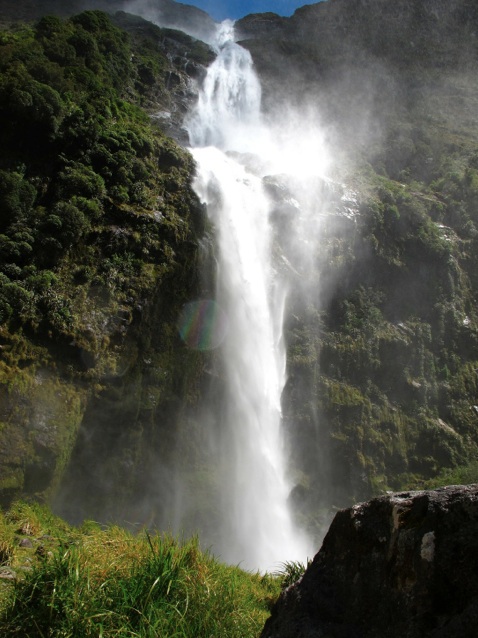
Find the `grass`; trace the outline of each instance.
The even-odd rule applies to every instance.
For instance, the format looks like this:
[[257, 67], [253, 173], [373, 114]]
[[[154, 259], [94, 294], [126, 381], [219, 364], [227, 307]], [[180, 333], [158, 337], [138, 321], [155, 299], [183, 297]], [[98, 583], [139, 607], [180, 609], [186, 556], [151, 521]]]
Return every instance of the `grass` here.
[[427, 489], [433, 489], [450, 485], [461, 485], [474, 484], [478, 483], [478, 460], [472, 460], [469, 464], [451, 469], [448, 468], [440, 472], [439, 475], [425, 482], [424, 487]]
[[[22, 503], [0, 517], [0, 556], [9, 579], [0, 579], [0, 635], [4, 638], [99, 638], [251, 638], [259, 636], [270, 609], [280, 592], [281, 585], [279, 576], [246, 572], [237, 567], [224, 565], [199, 547], [197, 538], [181, 541], [167, 535], [151, 535], [145, 531], [135, 536], [120, 527], [103, 528], [90, 522], [79, 528], [72, 528], [43, 508]], [[31, 547], [20, 547], [20, 540], [29, 538]]]
[[297, 581], [303, 576], [303, 575], [312, 562], [312, 559], [309, 559], [306, 564], [299, 561], [287, 561], [281, 564], [281, 569], [276, 574], [280, 581], [282, 591]]

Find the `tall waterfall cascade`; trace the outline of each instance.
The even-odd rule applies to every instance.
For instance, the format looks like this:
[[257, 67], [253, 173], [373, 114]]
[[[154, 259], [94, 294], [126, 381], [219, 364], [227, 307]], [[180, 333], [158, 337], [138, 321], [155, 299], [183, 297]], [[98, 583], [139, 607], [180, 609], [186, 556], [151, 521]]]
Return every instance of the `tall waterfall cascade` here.
[[218, 350], [222, 363], [224, 397], [220, 408], [220, 440], [215, 448], [221, 488], [219, 541], [210, 549], [225, 561], [253, 569], [270, 570], [289, 560], [305, 561], [312, 551], [305, 535], [294, 524], [288, 503], [291, 486], [287, 477], [287, 466], [281, 419], [281, 396], [286, 380], [286, 355], [283, 334], [284, 311], [287, 297], [287, 286], [274, 264], [274, 235], [271, 220], [272, 202], [264, 185], [264, 176], [300, 169], [302, 158], [293, 154], [297, 152], [295, 145], [283, 148], [279, 133], [266, 123], [261, 112], [261, 88], [250, 54], [234, 41], [234, 25], [230, 20], [219, 25], [215, 45], [218, 57], [209, 68], [201, 89], [197, 105], [186, 121], [192, 152], [197, 165], [195, 188], [200, 200], [206, 204], [209, 217], [215, 229], [217, 246], [216, 302], [227, 319], [227, 334]]

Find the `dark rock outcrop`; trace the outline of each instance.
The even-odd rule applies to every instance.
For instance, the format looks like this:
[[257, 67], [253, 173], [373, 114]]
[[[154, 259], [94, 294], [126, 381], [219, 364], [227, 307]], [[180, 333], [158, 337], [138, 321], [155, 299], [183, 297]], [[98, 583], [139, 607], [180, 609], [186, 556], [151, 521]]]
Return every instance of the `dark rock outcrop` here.
[[280, 16], [271, 12], [266, 13], [250, 14], [237, 21], [235, 26], [238, 39], [265, 38], [275, 37], [284, 35], [286, 28], [289, 23], [289, 19]]
[[478, 485], [445, 487], [434, 491], [395, 493], [338, 512], [320, 550], [302, 578], [283, 592], [260, 638], [425, 638], [464, 638], [476, 636], [478, 624]]

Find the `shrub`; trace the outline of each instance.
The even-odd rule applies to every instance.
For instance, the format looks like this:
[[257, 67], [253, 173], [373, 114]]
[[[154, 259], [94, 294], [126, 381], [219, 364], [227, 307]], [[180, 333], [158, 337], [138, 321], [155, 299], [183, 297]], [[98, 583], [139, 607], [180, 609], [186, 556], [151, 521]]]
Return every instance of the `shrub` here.
[[4, 230], [13, 222], [28, 215], [32, 207], [36, 197], [36, 189], [18, 173], [0, 170], [0, 229]]

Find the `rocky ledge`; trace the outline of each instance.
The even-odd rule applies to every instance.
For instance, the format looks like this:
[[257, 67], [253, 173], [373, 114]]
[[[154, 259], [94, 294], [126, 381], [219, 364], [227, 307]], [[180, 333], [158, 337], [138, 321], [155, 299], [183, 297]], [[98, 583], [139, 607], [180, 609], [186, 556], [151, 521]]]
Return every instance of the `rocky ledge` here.
[[321, 549], [301, 579], [283, 592], [263, 630], [260, 638], [469, 638], [477, 636], [478, 626], [478, 485], [448, 487], [430, 491], [395, 493], [337, 512]]

